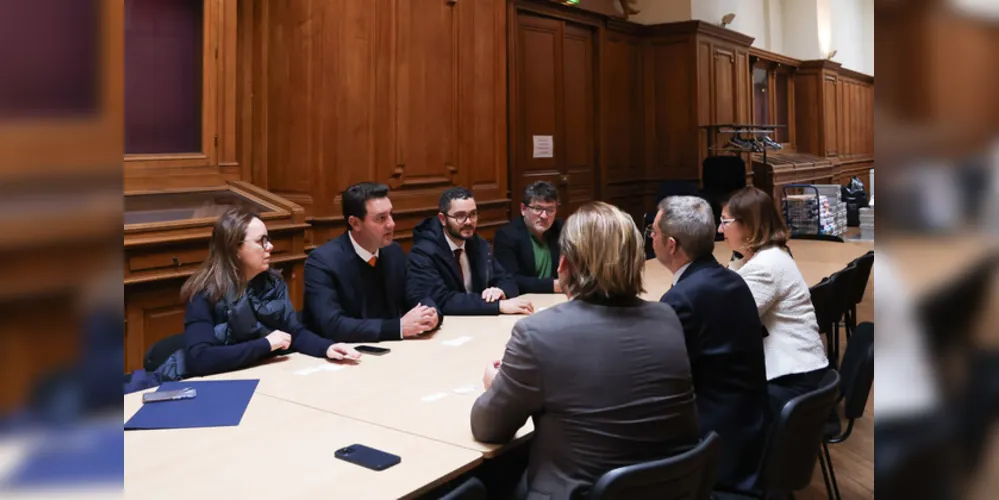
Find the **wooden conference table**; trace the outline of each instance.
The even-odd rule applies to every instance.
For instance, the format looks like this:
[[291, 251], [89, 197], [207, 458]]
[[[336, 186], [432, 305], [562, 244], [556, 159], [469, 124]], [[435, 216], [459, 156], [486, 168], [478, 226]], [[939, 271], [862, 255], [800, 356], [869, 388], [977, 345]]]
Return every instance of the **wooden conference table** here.
[[[280, 357], [255, 367], [203, 378], [208, 380], [255, 379], [261, 380], [239, 427], [157, 431], [130, 431], [125, 433], [125, 492], [144, 496], [188, 494], [242, 496], [247, 494], [289, 497], [316, 495], [374, 498], [394, 498], [418, 495], [478, 465], [482, 459], [492, 457], [505, 447], [476, 442], [470, 433], [469, 416], [473, 402], [482, 392], [481, 377], [487, 364], [502, 357], [511, 329], [521, 316], [460, 317], [447, 316], [441, 330], [420, 339], [382, 344], [392, 350], [384, 356], [365, 355], [358, 364], [340, 364], [299, 354]], [[872, 247], [868, 244], [795, 240], [790, 244], [807, 282], [814, 285]], [[382, 472], [375, 472], [332, 458], [335, 450], [356, 442], [402, 456], [401, 464]], [[672, 282], [672, 274], [655, 261], [647, 262], [645, 299], [656, 301]], [[565, 301], [565, 295], [529, 295], [538, 311]], [[125, 421], [141, 406], [141, 394], [125, 396]], [[719, 245], [715, 253], [721, 262], [727, 262], [732, 253]], [[534, 427], [530, 421], [517, 433], [518, 440], [529, 436]]]

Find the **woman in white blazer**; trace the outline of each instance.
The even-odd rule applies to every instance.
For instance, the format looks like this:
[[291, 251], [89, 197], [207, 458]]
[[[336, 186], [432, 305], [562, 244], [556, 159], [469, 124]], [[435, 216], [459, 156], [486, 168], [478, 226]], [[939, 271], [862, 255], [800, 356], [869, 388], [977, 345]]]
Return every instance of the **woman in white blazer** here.
[[729, 267], [741, 275], [754, 295], [762, 322], [768, 334], [764, 341], [765, 362], [771, 402], [778, 411], [787, 400], [818, 387], [829, 365], [820, 335], [808, 285], [796, 265], [787, 247], [789, 232], [771, 197], [757, 188], [747, 187], [735, 193], [723, 207], [719, 229], [731, 249], [742, 254], [743, 258], [730, 262]]

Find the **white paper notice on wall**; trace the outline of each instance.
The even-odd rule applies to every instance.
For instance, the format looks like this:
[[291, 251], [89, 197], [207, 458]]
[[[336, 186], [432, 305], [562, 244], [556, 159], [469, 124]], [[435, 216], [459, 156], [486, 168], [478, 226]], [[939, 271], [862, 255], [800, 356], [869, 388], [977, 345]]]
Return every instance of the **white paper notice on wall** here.
[[553, 136], [549, 136], [533, 135], [533, 158], [553, 158]]

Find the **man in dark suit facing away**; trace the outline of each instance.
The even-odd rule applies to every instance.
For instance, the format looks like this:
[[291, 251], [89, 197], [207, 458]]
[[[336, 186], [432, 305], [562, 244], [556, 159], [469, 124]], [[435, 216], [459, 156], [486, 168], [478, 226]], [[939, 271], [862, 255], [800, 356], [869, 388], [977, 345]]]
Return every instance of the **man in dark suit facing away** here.
[[406, 299], [405, 286], [407, 276], [406, 257], [402, 249], [393, 239], [395, 225], [392, 215], [392, 204], [388, 197], [388, 186], [366, 182], [350, 186], [342, 195], [342, 210], [349, 229], [342, 235], [327, 242], [312, 252], [305, 263], [305, 304], [303, 317], [306, 325], [316, 333], [339, 342], [375, 342], [416, 337], [439, 326], [442, 316], [433, 301], [424, 297], [411, 302]]
[[652, 227], [653, 248], [658, 260], [674, 274], [673, 284], [660, 300], [673, 307], [683, 326], [692, 372], [701, 432], [715, 431], [721, 436], [723, 451], [716, 480], [718, 489], [740, 492], [755, 492], [770, 419], [763, 346], [763, 329], [752, 293], [739, 275], [718, 263], [713, 256], [715, 227], [713, 214], [706, 200], [690, 196], [676, 196], [663, 199]]
[[406, 286], [407, 294], [411, 301], [429, 297], [438, 305], [445, 315], [463, 315], [529, 314], [534, 310], [529, 301], [517, 297], [519, 290], [513, 279], [492, 255], [487, 241], [475, 233], [478, 220], [477, 207], [472, 193], [464, 187], [452, 187], [443, 192], [439, 201], [439, 212], [436, 217], [427, 218], [413, 229], [414, 242], [409, 255], [408, 277]]
[[555, 217], [558, 206], [558, 194], [556, 189], [551, 183], [544, 181], [536, 181], [525, 189], [520, 207], [522, 216], [497, 230], [494, 243], [496, 257], [506, 270], [513, 275], [521, 293], [561, 293], [556, 271], [559, 260], [559, 239], [563, 222]]

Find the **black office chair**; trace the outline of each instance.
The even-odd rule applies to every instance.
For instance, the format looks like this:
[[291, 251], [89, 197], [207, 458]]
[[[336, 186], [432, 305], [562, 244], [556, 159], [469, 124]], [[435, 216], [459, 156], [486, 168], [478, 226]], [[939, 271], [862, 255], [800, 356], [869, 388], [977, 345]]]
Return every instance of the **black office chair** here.
[[486, 489], [483, 483], [475, 477], [471, 477], [439, 499], [442, 500], [486, 500], [488, 497]]
[[847, 267], [810, 288], [811, 297], [820, 333], [826, 336], [827, 342], [827, 356], [833, 368], [837, 367], [839, 360], [839, 324], [849, 307], [850, 299], [848, 295], [855, 275], [855, 268]]
[[864, 322], [857, 327], [847, 347], [843, 360], [841, 373], [842, 377], [841, 388], [844, 401], [844, 416], [847, 420], [847, 426], [844, 432], [839, 420], [826, 424], [822, 446], [823, 457], [829, 472], [829, 480], [827, 487], [831, 484], [832, 489], [827, 489], [830, 498], [839, 499], [840, 495], [832, 461], [828, 447], [829, 443], [841, 443], [851, 435], [855, 420], [862, 416], [868, 400], [874, 376], [874, 324], [869, 322]]
[[764, 491], [758, 496], [718, 491], [713, 492], [714, 500], [737, 500], [793, 497], [793, 492], [803, 489], [810, 484], [817, 456], [821, 464], [824, 478], [828, 484], [828, 475], [820, 451], [823, 440], [824, 427], [839, 398], [840, 392], [840, 378], [837, 371], [830, 368], [817, 389], [794, 398], [787, 402], [771, 427], [767, 451], [764, 459], [760, 487]]
[[846, 334], [848, 342], [857, 326], [857, 306], [863, 299], [869, 280], [874, 261], [874, 251], [872, 250], [852, 262], [851, 266], [855, 268], [855, 272], [848, 293], [848, 306], [845, 317]]
[[990, 256], [965, 271], [959, 278], [950, 280], [947, 284], [926, 297], [919, 303], [919, 313], [930, 342], [930, 351], [941, 356], [954, 347], [967, 345], [973, 325], [978, 319], [986, 300], [990, 293], [996, 258]]
[[160, 340], [153, 344], [146, 354], [144, 359], [143, 366], [146, 372], [154, 372], [176, 351], [185, 348], [185, 341], [182, 333], [169, 336]]
[[[770, 494], [789, 495], [808, 486], [811, 481], [816, 459], [819, 455], [824, 427], [840, 396], [840, 377], [837, 371], [830, 369], [816, 390], [791, 399], [783, 408], [774, 426], [764, 467], [764, 499]], [[824, 465], [822, 475], [827, 476]]]
[[820, 334], [826, 336], [827, 346], [827, 356], [832, 364], [835, 354], [835, 350], [833, 330], [833, 325], [838, 319], [836, 312], [836, 284], [828, 277], [810, 288], [810, 293], [817, 321]]
[[706, 500], [710, 498], [718, 461], [721, 453], [721, 440], [718, 434], [712, 431], [694, 448], [676, 456], [614, 469], [601, 476], [590, 491], [588, 500], [643, 499], [672, 500]]

